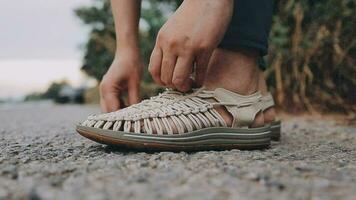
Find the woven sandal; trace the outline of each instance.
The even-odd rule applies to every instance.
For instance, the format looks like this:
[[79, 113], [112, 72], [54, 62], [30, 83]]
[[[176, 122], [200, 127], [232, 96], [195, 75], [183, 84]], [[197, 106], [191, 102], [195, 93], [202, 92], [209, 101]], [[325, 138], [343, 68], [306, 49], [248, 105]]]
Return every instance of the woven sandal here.
[[[280, 120], [276, 120], [270, 123], [271, 139], [274, 141], [279, 141], [281, 137], [281, 122]], [[263, 96], [262, 95], [261, 102], [261, 108], [263, 112], [269, 108], [273, 107], [275, 104], [273, 98], [273, 96], [269, 93]]]
[[[77, 132], [83, 136], [100, 143], [112, 145], [117, 145], [135, 148], [144, 148], [152, 150], [168, 150], [172, 151], [187, 150], [234, 149], [232, 148], [245, 149], [259, 149], [269, 147], [271, 138], [270, 131], [270, 125], [256, 128], [249, 128], [253, 122], [257, 113], [262, 112], [261, 93], [257, 92], [251, 95], [245, 96], [220, 88], [211, 91], [201, 88], [189, 94], [183, 94], [177, 91], [169, 90], [157, 96], [126, 108], [115, 112], [90, 116], [82, 123], [77, 126]], [[229, 127], [216, 109], [217, 106], [223, 106], [232, 115], [232, 125]]]

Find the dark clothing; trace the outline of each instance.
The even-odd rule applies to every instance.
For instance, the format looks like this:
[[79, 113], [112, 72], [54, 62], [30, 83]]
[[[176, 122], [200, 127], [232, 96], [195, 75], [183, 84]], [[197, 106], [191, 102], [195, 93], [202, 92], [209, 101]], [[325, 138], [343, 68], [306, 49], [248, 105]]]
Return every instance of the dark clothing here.
[[248, 49], [253, 49], [259, 51], [261, 56], [267, 55], [268, 43], [268, 37], [271, 25], [272, 17], [274, 6], [274, 0], [234, 0], [234, 9], [232, 18], [229, 26], [226, 33], [219, 46], [219, 47], [233, 50], [241, 48]]

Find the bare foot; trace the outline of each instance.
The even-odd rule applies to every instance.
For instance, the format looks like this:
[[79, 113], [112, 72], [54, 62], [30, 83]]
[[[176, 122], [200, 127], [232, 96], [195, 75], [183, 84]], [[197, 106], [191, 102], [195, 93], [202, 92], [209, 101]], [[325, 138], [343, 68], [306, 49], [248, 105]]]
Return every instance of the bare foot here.
[[[216, 49], [213, 54], [210, 61], [207, 74], [204, 85], [207, 89], [224, 88], [242, 95], [247, 95], [255, 93], [257, 91], [261, 91], [263, 95], [267, 93], [267, 89], [266, 82], [263, 76], [263, 73], [259, 70], [257, 61], [258, 57], [258, 53], [249, 51], [232, 51], [221, 49]], [[274, 120], [275, 116], [275, 112], [274, 108], [270, 108], [263, 113], [258, 113], [251, 127], [259, 127]], [[229, 126], [232, 122], [232, 116], [227, 112], [225, 108], [221, 107], [217, 109]]]
[[[236, 51], [232, 51], [221, 49], [216, 49], [213, 54], [209, 63], [208, 70], [204, 85], [209, 90], [213, 90], [217, 88], [223, 88], [242, 95], [249, 95], [259, 91], [264, 95], [268, 94], [266, 81], [262, 72], [259, 68], [257, 60], [259, 56], [257, 52]], [[254, 122], [250, 127], [260, 127], [275, 120], [275, 110], [273, 107], [266, 110], [262, 113], [257, 114]], [[226, 122], [228, 126], [232, 126], [232, 115], [222, 106], [216, 108], [216, 109]]]

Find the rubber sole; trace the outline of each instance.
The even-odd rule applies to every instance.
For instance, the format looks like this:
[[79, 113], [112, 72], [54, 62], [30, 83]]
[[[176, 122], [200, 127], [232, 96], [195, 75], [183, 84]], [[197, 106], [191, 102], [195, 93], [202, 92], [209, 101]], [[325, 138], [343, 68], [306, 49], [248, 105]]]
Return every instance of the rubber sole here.
[[281, 121], [274, 121], [276, 122], [272, 122], [270, 125], [271, 136], [271, 140], [276, 141], [280, 141], [281, 135]]
[[121, 131], [115, 131], [77, 125], [76, 130], [79, 134], [89, 139], [103, 144], [119, 146], [134, 149], [156, 150], [181, 151], [213, 150], [244, 149], [260, 149], [269, 148], [271, 141], [271, 135], [270, 126], [268, 126], [257, 128], [246, 129], [240, 128], [224, 128], [218, 127], [201, 129], [189, 133], [169, 135], [143, 134], [129, 133]]

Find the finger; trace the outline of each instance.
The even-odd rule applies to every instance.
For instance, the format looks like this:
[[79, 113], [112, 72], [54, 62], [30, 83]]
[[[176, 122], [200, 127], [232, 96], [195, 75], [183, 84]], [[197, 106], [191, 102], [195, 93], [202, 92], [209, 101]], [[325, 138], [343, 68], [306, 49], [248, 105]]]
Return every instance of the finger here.
[[151, 54], [149, 65], [148, 69], [154, 81], [158, 84], [163, 85], [163, 83], [160, 78], [161, 76], [161, 67], [163, 54], [161, 49], [157, 47], [155, 47]]
[[209, 51], [209, 52], [202, 53], [201, 55], [197, 57], [196, 63], [195, 76], [195, 81], [197, 86], [202, 86], [204, 82], [207, 70], [208, 65], [212, 52]]
[[175, 66], [172, 81], [175, 88], [182, 92], [186, 92], [186, 91], [190, 90], [192, 84], [192, 80], [190, 78], [191, 72], [192, 74], [193, 64], [193, 56], [189, 56], [185, 57], [178, 57], [177, 62]]
[[115, 93], [108, 93], [110, 94], [105, 94], [105, 96], [103, 96], [103, 99], [105, 103], [106, 107], [106, 112], [111, 112], [116, 111], [120, 109], [120, 103], [119, 94]]
[[140, 91], [140, 87], [139, 82], [134, 81], [130, 81], [128, 84], [128, 99], [129, 105], [130, 105], [134, 104], [139, 103], [140, 98], [139, 97]]
[[100, 103], [101, 112], [104, 113], [108, 112], [108, 110], [106, 106], [105, 99], [104, 101], [103, 94], [105, 89], [104, 89], [106, 86], [105, 87], [102, 81], [99, 86]]
[[108, 112], [108, 108], [107, 110], [105, 102], [101, 95], [100, 94], [100, 104], [101, 112], [104, 113]]
[[168, 53], [163, 52], [163, 57], [161, 67], [161, 80], [164, 84], [164, 85], [169, 87], [174, 88], [172, 81], [175, 64], [176, 64], [177, 56], [167, 52]]
[[120, 103], [119, 99], [120, 95], [120, 91], [118, 88], [114, 88], [110, 85], [106, 84], [107, 83], [102, 82], [100, 86], [100, 100], [102, 112], [110, 112], [118, 110], [120, 107]]

